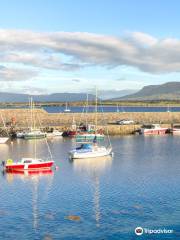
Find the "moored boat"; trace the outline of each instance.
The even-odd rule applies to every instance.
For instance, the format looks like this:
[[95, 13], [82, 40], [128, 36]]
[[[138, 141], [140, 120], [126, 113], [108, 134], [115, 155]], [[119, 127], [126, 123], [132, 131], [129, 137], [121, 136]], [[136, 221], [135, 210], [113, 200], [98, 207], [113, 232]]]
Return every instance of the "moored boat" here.
[[4, 166], [5, 170], [10, 171], [21, 171], [28, 170], [35, 171], [39, 169], [51, 169], [52, 165], [53, 167], [54, 161], [52, 160], [45, 160], [38, 158], [22, 158], [22, 159], [16, 162], [15, 163], [12, 159], [8, 159], [4, 164]]
[[0, 144], [2, 144], [6, 143], [9, 139], [8, 137], [0, 137]]
[[180, 125], [174, 125], [172, 129], [172, 134], [175, 135], [180, 135]]
[[109, 147], [107, 148], [103, 146], [94, 145], [85, 143], [79, 147], [69, 152], [69, 157], [72, 159], [78, 159], [89, 158], [93, 158], [107, 156], [112, 154], [112, 147]]
[[37, 130], [32, 130], [28, 132], [25, 132], [24, 135], [24, 139], [38, 139], [45, 138], [46, 137], [46, 133], [41, 131], [42, 130], [39, 130], [35, 129]]
[[62, 131], [54, 130], [51, 132], [46, 132], [46, 137], [51, 137], [49, 138], [54, 137], [58, 137], [62, 136], [63, 132]]
[[109, 136], [107, 130], [108, 139], [107, 137], [109, 144], [108, 142], [108, 147], [103, 146], [98, 143], [98, 138], [99, 136], [103, 137], [103, 141], [104, 140], [104, 136], [103, 132], [99, 133], [98, 134], [97, 125], [97, 88], [96, 91], [96, 99], [95, 118], [95, 125], [91, 125], [93, 126], [93, 130], [91, 126], [91, 131], [89, 131], [88, 124], [85, 125], [85, 133], [81, 134], [82, 135], [78, 134], [76, 137], [76, 143], [81, 143], [81, 145], [70, 151], [69, 154], [70, 159], [79, 159], [96, 158], [111, 155], [113, 154]]
[[66, 101], [66, 108], [65, 106], [64, 112], [71, 112], [70, 108], [68, 108], [68, 105]]
[[102, 129], [100, 129], [96, 130], [96, 126], [91, 124], [87, 124], [87, 127], [86, 125], [84, 126], [80, 126], [79, 130], [76, 134], [76, 141], [80, 142], [83, 141], [93, 141], [95, 137], [97, 141], [98, 140], [104, 140], [104, 134]]
[[85, 133], [81, 132], [77, 134], [76, 137], [76, 141], [80, 142], [83, 141], [93, 141], [94, 139], [95, 138], [100, 141], [103, 140], [104, 140], [104, 134], [102, 133], [87, 133], [89, 132]]
[[141, 133], [139, 134], [148, 135], [163, 135], [167, 133], [168, 129], [169, 128], [163, 127], [162, 127], [158, 124], [148, 124], [144, 125], [141, 127], [139, 132]]

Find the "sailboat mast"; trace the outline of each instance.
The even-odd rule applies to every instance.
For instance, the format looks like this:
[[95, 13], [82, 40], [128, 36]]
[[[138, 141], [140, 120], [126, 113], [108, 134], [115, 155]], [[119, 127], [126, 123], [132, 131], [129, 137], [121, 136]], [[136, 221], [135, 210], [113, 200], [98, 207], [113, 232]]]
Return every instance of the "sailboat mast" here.
[[31, 132], [33, 128], [33, 116], [32, 103], [32, 97], [30, 97], [29, 102], [30, 106], [31, 120]]
[[95, 132], [97, 132], [97, 103], [98, 105], [97, 100], [97, 85], [96, 88], [96, 94], [95, 107]]
[[88, 128], [88, 122], [87, 118], [88, 108], [88, 94], [87, 92], [86, 105], [86, 128]]
[[[35, 106], [34, 102], [32, 102], [32, 106], [33, 118], [33, 129], [35, 130], [36, 129], [35, 116]], [[35, 136], [34, 150], [35, 160], [37, 156], [37, 148], [36, 143], [37, 145], [36, 138]]]

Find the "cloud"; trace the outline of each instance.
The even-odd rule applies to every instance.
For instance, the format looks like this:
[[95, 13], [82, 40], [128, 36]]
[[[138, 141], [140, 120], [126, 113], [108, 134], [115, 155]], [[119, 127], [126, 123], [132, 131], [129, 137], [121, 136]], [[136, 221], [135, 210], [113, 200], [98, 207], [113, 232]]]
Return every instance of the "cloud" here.
[[119, 78], [114, 80], [117, 81], [122, 81], [120, 82], [125, 81], [127, 80], [126, 77], [121, 77]]
[[79, 79], [72, 79], [73, 82], [77, 82], [78, 83], [82, 81]]
[[113, 68], [121, 66], [129, 66], [137, 68], [144, 72], [153, 73], [161, 73], [180, 72], [180, 39], [170, 38], [158, 39], [151, 35], [140, 32], [132, 32], [120, 37], [103, 35], [84, 32], [39, 32], [16, 30], [12, 30], [0, 29], [0, 62], [7, 63], [23, 64], [29, 67], [56, 70], [73, 71], [82, 68], [95, 65], [109, 68]]
[[22, 81], [30, 79], [38, 75], [38, 73], [37, 71], [23, 68], [24, 69], [18, 68], [7, 67], [0, 65], [0, 81]]
[[23, 92], [24, 93], [32, 95], [47, 94], [47, 89], [45, 88], [37, 87], [26, 85], [27, 86], [22, 86], [21, 89]]

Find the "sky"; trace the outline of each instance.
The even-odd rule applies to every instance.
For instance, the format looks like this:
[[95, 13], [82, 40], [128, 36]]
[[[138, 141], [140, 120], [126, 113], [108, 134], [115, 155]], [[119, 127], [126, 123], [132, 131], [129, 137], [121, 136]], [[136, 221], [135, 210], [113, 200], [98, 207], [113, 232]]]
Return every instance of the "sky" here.
[[52, 0], [33, 0], [29, 1], [19, 0], [7, 0], [1, 1], [0, 14], [0, 75], [1, 91], [38, 94], [61, 92], [84, 92], [93, 91], [95, 87], [105, 92], [106, 91], [129, 89], [139, 89], [146, 85], [159, 84], [171, 81], [180, 81], [180, 33], [179, 29], [180, 21], [180, 2], [176, 0], [167, 1], [157, 0], [146, 1], [142, 0]]

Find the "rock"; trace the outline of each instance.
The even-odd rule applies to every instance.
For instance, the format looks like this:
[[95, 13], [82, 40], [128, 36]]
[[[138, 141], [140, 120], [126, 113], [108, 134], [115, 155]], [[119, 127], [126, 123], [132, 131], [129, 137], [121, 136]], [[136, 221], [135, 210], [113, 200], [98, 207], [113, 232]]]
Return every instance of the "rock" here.
[[43, 239], [44, 240], [53, 240], [52, 236], [48, 234], [46, 234]]
[[66, 216], [66, 219], [73, 221], [80, 221], [80, 217], [75, 215], [68, 215], [70, 216]]

